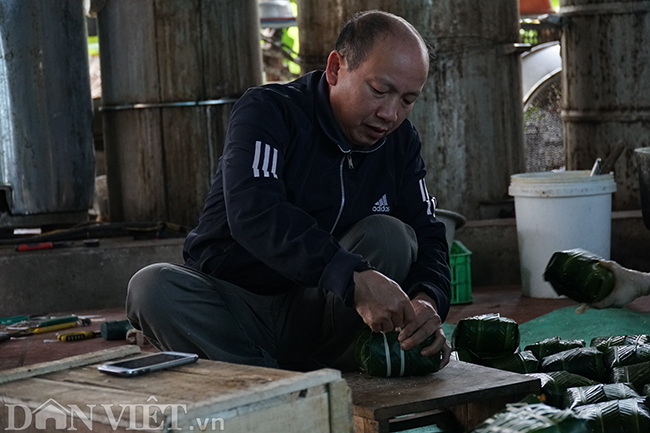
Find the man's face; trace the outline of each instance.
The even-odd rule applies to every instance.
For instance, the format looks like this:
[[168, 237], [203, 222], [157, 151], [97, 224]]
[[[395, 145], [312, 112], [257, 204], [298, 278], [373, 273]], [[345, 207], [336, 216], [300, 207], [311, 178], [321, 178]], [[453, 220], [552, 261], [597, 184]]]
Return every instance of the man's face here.
[[330, 100], [336, 118], [346, 137], [356, 145], [365, 146], [372, 145], [397, 128], [409, 114], [426, 81], [428, 70], [428, 64], [426, 56], [418, 43], [408, 39], [399, 39], [393, 36], [381, 36], [364, 62], [351, 72], [348, 68], [346, 60], [336, 51], [332, 52], [328, 60], [327, 77], [330, 87]]

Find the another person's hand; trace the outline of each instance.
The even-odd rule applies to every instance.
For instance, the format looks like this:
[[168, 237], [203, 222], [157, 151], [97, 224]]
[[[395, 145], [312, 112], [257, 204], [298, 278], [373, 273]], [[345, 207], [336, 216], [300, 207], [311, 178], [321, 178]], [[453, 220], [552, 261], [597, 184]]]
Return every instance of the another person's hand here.
[[354, 298], [355, 308], [367, 325], [375, 332], [388, 332], [400, 327], [403, 327], [415, 319], [415, 311], [409, 298], [395, 281], [374, 270], [369, 270], [361, 272], [354, 272], [353, 276], [355, 287]]
[[450, 357], [451, 349], [446, 339], [442, 326], [442, 321], [437, 312], [437, 307], [434, 301], [428, 296], [423, 293], [419, 293], [412, 301], [415, 312], [415, 319], [404, 327], [401, 331], [398, 337], [403, 350], [408, 350], [418, 345], [428, 337], [434, 334], [434, 340], [432, 344], [422, 349], [421, 356], [432, 356], [442, 351], [442, 357], [441, 368], [448, 364]]
[[650, 274], [640, 272], [623, 267], [614, 261], [600, 260], [599, 263], [612, 272], [615, 278], [615, 284], [611, 293], [605, 298], [591, 305], [591, 307], [599, 309], [613, 307], [620, 308], [635, 300], [637, 298], [649, 294], [650, 290]]

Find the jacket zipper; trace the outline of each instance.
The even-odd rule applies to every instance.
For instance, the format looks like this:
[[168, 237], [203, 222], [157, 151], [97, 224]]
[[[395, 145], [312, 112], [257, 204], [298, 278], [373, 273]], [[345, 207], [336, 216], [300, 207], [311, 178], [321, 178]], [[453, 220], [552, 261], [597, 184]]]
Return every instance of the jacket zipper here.
[[[340, 174], [341, 196], [341, 202], [339, 211], [336, 219], [331, 230], [330, 229], [330, 234], [334, 234], [333, 233], [339, 221], [342, 214], [345, 202], [345, 190], [343, 172], [344, 163], [346, 159], [346, 157], [350, 157], [349, 151], [343, 157], [340, 164]], [[350, 164], [351, 158], [348, 160]]]
[[[339, 147], [344, 154], [340, 164], [340, 173], [341, 195], [341, 203], [339, 211], [336, 219], [330, 232], [331, 235], [336, 228], [341, 217], [344, 208], [345, 200], [345, 191], [343, 169], [344, 171], [344, 164], [347, 158], [348, 166], [350, 169], [354, 169], [354, 167], [351, 154], [352, 154], [352, 150], [344, 150], [339, 144]], [[386, 141], [385, 137], [381, 144], [373, 149], [369, 151], [362, 151], [356, 150], [357, 152], [364, 153], [371, 153], [379, 149]]]

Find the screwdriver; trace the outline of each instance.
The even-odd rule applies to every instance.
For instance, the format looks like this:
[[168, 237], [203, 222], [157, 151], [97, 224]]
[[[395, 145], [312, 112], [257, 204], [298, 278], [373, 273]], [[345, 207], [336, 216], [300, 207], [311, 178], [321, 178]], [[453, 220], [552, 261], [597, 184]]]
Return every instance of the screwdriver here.
[[77, 326], [77, 321], [71, 322], [55, 324], [50, 325], [46, 326], [41, 326], [33, 328], [28, 328], [30, 329], [26, 330], [32, 334], [36, 334], [50, 332]]
[[87, 339], [91, 339], [101, 335], [101, 331], [81, 331], [77, 332], [73, 332], [60, 334], [57, 334], [57, 339], [63, 342], [70, 342], [79, 341]]
[[27, 244], [21, 244], [15, 247], [15, 251], [20, 252], [37, 250], [50, 249], [56, 248], [69, 247], [73, 246], [73, 242], [39, 242], [41, 243]]

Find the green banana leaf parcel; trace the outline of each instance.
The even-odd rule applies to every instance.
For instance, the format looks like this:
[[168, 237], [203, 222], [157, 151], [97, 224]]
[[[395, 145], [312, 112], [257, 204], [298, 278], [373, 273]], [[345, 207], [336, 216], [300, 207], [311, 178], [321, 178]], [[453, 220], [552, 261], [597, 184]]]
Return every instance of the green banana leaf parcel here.
[[455, 350], [460, 350], [465, 349], [482, 358], [488, 358], [498, 356], [503, 356], [515, 353], [519, 349], [520, 337], [518, 325], [515, 321], [509, 318], [502, 317], [497, 313], [488, 314], [461, 319], [455, 329], [452, 335], [452, 342]]
[[613, 274], [599, 263], [600, 257], [581, 249], [575, 249], [566, 251], [554, 252], [544, 272], [544, 279], [549, 282], [559, 295], [565, 295], [576, 301], [584, 303], [592, 303], [604, 299], [613, 289], [615, 279]]
[[385, 333], [376, 333], [367, 328], [358, 335], [355, 345], [355, 358], [361, 370], [372, 376], [385, 377], [414, 376], [424, 375], [439, 371], [442, 353], [432, 356], [422, 356], [420, 353], [423, 348], [432, 344], [434, 339], [433, 335], [424, 340], [420, 345], [405, 351], [401, 349], [397, 331]]

